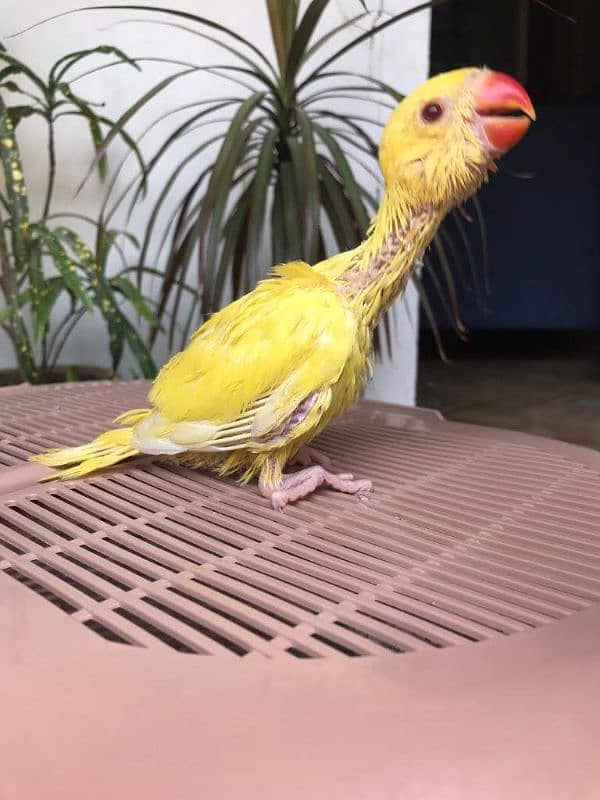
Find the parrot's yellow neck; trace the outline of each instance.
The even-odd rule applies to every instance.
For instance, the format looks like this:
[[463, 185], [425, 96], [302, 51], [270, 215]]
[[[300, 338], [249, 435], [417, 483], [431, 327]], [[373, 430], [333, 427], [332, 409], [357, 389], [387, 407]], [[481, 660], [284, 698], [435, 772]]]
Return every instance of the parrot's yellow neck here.
[[366, 239], [353, 253], [348, 267], [336, 277], [336, 283], [352, 305], [360, 309], [361, 317], [373, 328], [382, 315], [404, 288], [412, 270], [418, 262], [433, 236], [446, 211], [432, 206], [413, 208], [403, 203], [401, 198], [388, 191], [383, 199], [379, 210], [373, 221]]

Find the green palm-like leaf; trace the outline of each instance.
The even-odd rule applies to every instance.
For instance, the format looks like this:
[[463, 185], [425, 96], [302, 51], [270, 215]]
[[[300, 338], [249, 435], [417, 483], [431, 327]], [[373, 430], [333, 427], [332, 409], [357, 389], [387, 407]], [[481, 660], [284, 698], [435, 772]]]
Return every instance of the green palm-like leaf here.
[[287, 60], [284, 78], [284, 82], [288, 91], [293, 87], [298, 69], [302, 62], [305, 55], [308, 44], [323, 13], [330, 0], [311, 0], [293, 36]]
[[319, 257], [320, 227], [320, 202], [317, 155], [314, 132], [310, 118], [303, 110], [298, 109], [298, 117], [301, 135], [302, 153], [302, 163], [305, 185], [305, 202], [308, 220], [307, 229], [307, 252], [308, 260], [312, 263]]
[[312, 80], [321, 73], [332, 63], [364, 41], [372, 38], [385, 29], [408, 17], [442, 4], [448, 0], [432, 0], [429, 2], [421, 3], [410, 8], [398, 14], [391, 16], [383, 22], [371, 28], [367, 31], [354, 38], [348, 43], [342, 47], [320, 64], [320, 66], [309, 75], [300, 86], [300, 88]]
[[275, 149], [275, 142], [278, 133], [275, 129], [271, 129], [264, 138], [258, 158], [251, 191], [248, 197], [248, 254], [250, 274], [256, 275], [257, 262], [262, 241], [263, 223]]
[[127, 123], [148, 101], [152, 99], [177, 79], [197, 70], [193, 67], [181, 71], [173, 75], [168, 76], [157, 83], [140, 98], [112, 125], [104, 140], [97, 149], [96, 155], [77, 191], [79, 191], [97, 166], [99, 162], [102, 158], [111, 142], [116, 136], [123, 135], [124, 127]]
[[362, 234], [366, 232], [369, 221], [359, 189], [356, 179], [340, 144], [326, 129], [318, 125], [314, 125], [315, 130], [326, 146], [330, 153], [346, 190], [351, 207]]
[[68, 71], [76, 64], [90, 56], [97, 54], [106, 55], [110, 54], [116, 56], [119, 60], [119, 62], [128, 64], [140, 71], [140, 67], [120, 49], [114, 46], [102, 45], [100, 46], [70, 53], [57, 60], [49, 72], [48, 82], [51, 86], [60, 82], [64, 79]]
[[91, 298], [88, 293], [86, 283], [77, 268], [77, 264], [62, 246], [59, 236], [39, 223], [35, 228], [43, 245], [47, 250], [65, 286], [73, 296], [88, 310], [92, 310], [94, 306]]
[[156, 375], [156, 367], [147, 348], [133, 326], [120, 309], [116, 300], [114, 291], [121, 293], [130, 302], [134, 309], [153, 325], [158, 324], [158, 320], [148, 307], [140, 293], [125, 276], [117, 276], [109, 282], [100, 265], [87, 245], [76, 233], [65, 228], [58, 228], [55, 237], [64, 239], [70, 246], [76, 259], [80, 270], [87, 278], [89, 295], [104, 318], [109, 332], [109, 342], [114, 370], [116, 370], [122, 355], [124, 340], [126, 339], [136, 359], [144, 377], [151, 378]]
[[150, 309], [145, 299], [140, 292], [129, 279], [123, 275], [119, 275], [109, 281], [109, 285], [116, 291], [123, 295], [129, 301], [136, 312], [153, 326], [160, 328], [160, 323], [154, 312]]
[[38, 303], [36, 305], [36, 312], [34, 316], [34, 339], [37, 343], [41, 342], [49, 324], [51, 313], [59, 296], [65, 288], [63, 280], [59, 277], [55, 277], [47, 280]]

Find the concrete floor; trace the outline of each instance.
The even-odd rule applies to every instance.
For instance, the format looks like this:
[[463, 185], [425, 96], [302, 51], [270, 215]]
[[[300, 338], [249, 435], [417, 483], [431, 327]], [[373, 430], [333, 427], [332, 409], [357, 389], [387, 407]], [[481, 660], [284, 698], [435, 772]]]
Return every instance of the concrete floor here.
[[417, 394], [417, 405], [439, 409], [447, 419], [522, 431], [600, 449], [600, 352], [596, 355], [573, 355], [556, 357], [480, 356], [458, 359], [447, 365], [435, 358], [421, 358]]

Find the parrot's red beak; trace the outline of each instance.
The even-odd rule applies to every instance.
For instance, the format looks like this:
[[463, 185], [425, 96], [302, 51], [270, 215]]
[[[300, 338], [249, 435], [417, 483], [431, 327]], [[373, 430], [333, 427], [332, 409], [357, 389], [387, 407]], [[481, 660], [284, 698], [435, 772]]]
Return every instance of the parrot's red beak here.
[[506, 74], [492, 71], [485, 71], [474, 80], [473, 91], [475, 110], [488, 143], [495, 153], [502, 154], [517, 144], [526, 133], [531, 123], [536, 117], [532, 102], [524, 88], [513, 78]]

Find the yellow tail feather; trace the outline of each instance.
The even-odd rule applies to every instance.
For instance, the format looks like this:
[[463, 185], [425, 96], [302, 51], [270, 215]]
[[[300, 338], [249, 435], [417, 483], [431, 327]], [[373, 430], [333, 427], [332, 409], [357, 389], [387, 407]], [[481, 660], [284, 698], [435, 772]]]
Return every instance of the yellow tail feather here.
[[140, 408], [136, 409], [131, 409], [118, 416], [114, 421], [114, 423], [126, 426], [134, 426], [152, 413], [152, 409], [146, 408]]
[[89, 443], [81, 446], [62, 449], [54, 449], [47, 452], [30, 457], [30, 460], [42, 463], [48, 466], [60, 468], [58, 472], [48, 476], [42, 480], [58, 478], [63, 479], [77, 478], [100, 469], [106, 468], [139, 453], [132, 445], [132, 427], [126, 427], [112, 430], [105, 432]]

